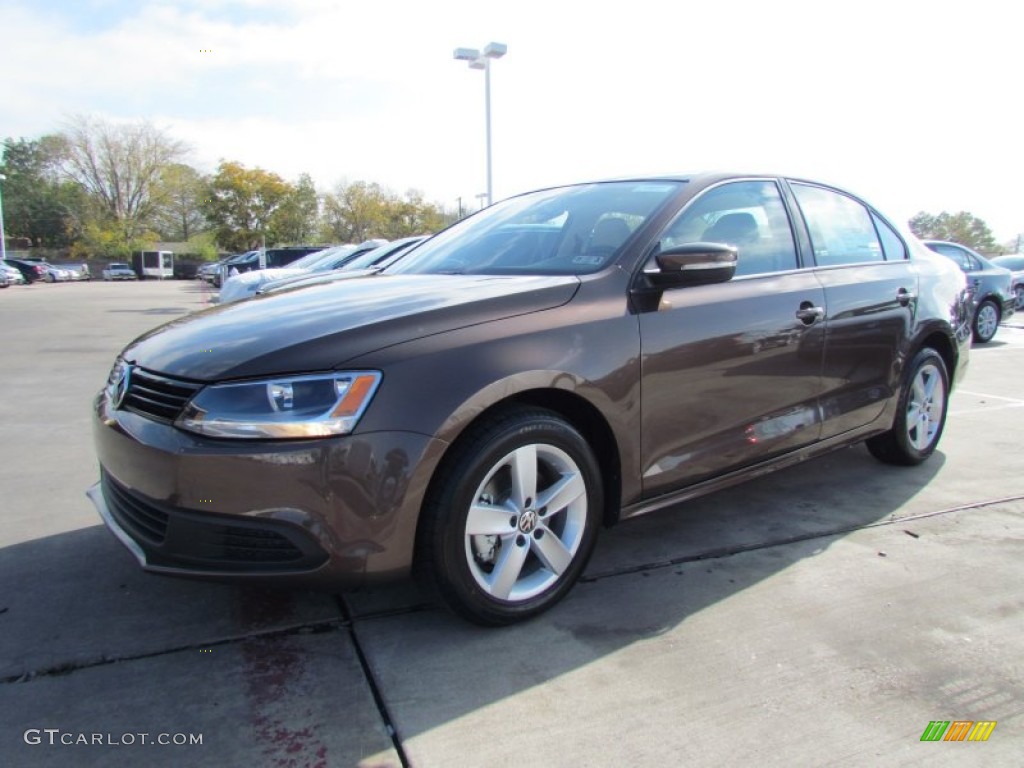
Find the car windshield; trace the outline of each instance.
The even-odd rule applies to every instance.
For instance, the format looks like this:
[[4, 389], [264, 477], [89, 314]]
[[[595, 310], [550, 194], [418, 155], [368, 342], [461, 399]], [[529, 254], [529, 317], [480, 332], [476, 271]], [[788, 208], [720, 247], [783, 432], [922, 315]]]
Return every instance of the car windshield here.
[[[312, 272], [329, 271], [337, 267], [339, 261], [343, 263], [349, 259], [352, 253], [358, 251], [358, 246], [354, 245], [334, 247], [325, 252], [321, 252], [321, 257], [306, 268]], [[296, 266], [295, 263], [289, 266]]]
[[438, 274], [583, 274], [595, 272], [610, 264], [633, 233], [682, 188], [682, 181], [622, 181], [605, 182], [543, 190], [502, 201], [458, 223], [419, 246], [414, 252], [386, 271], [392, 273]]
[[372, 267], [380, 263], [389, 264], [393, 263], [400, 254], [404, 253], [416, 243], [421, 242], [423, 238], [413, 238], [406, 242], [389, 244], [370, 251], [359, 256], [343, 265], [346, 270], [357, 270]]

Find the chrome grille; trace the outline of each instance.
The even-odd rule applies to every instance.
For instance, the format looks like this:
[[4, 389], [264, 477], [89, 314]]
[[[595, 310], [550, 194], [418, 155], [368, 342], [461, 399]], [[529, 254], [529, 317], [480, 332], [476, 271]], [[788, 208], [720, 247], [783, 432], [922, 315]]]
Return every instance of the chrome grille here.
[[121, 405], [123, 409], [166, 422], [173, 422], [180, 414], [185, 405], [194, 394], [202, 387], [201, 383], [165, 376], [136, 367], [131, 369], [128, 388]]

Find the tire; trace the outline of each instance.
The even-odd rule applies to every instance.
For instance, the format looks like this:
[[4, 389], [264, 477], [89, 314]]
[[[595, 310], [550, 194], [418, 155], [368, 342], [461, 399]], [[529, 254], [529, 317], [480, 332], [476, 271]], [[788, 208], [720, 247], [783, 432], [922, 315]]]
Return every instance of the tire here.
[[892, 427], [888, 432], [869, 439], [866, 445], [873, 456], [884, 463], [907, 466], [912, 466], [922, 463], [933, 453], [941, 437], [948, 409], [949, 391], [949, 378], [945, 362], [933, 348], [925, 347], [916, 354], [908, 368], [908, 373], [900, 394], [896, 416]]
[[428, 494], [418, 538], [417, 566], [449, 608], [472, 622], [486, 626], [501, 626], [528, 619], [551, 607], [566, 595], [582, 572], [594, 548], [604, 502], [599, 469], [592, 450], [580, 433], [550, 410], [519, 408], [499, 413], [470, 428], [443, 463]]
[[973, 325], [973, 338], [976, 343], [981, 344], [987, 343], [995, 336], [1000, 319], [998, 306], [992, 300], [986, 299], [979, 305], [975, 314]]
[[1020, 284], [1015, 287], [1015, 308], [1018, 310], [1024, 310], [1024, 284]]

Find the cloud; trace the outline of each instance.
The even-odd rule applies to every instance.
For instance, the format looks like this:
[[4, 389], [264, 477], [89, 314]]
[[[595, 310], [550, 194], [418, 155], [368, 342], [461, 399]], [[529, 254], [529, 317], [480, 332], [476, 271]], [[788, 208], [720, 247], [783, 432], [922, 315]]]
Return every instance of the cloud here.
[[948, 2], [740, 2], [712, 6], [635, 0], [627, 5], [523, 0], [355, 3], [326, 0], [190, 0], [136, 4], [113, 0], [86, 0], [80, 4], [6, 3], [0, 10], [8, 61], [18, 62], [18, 76], [6, 80], [10, 135], [32, 136], [57, 129], [66, 113], [87, 112], [111, 119], [149, 119], [172, 128], [211, 167], [222, 156], [273, 170], [289, 178], [308, 171], [324, 187], [343, 177], [376, 181], [400, 190], [413, 186], [444, 202], [484, 189], [483, 75], [450, 58], [456, 46], [480, 47], [492, 40], [508, 43], [509, 53], [492, 68], [492, 95], [495, 191], [499, 197], [549, 183], [638, 172], [728, 168], [789, 172], [836, 181], [903, 210], [960, 202], [1003, 232], [1023, 227], [1020, 201], [1003, 181], [1024, 171], [1014, 132], [999, 114], [1017, 98], [1016, 23], [1008, 7], [980, 0], [969, 8]]

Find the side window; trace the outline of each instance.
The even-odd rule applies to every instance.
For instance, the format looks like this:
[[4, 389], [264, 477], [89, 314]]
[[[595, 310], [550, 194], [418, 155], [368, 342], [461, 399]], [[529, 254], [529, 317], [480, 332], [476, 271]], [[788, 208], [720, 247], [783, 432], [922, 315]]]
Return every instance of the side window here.
[[880, 261], [884, 260], [883, 251], [870, 214], [865, 206], [846, 195], [823, 188], [793, 183], [792, 188], [802, 211], [810, 234], [816, 262], [819, 266], [830, 266]]
[[712, 242], [723, 243], [736, 247], [738, 254], [736, 276], [770, 273], [796, 269], [798, 265], [790, 221], [776, 183], [769, 181], [744, 181], [729, 183], [710, 189], [692, 201], [662, 233], [660, 244], [661, 250], [691, 242]]
[[885, 259], [889, 261], [900, 261], [905, 260], [907, 255], [905, 245], [902, 240], [891, 227], [877, 216], [873, 214], [872, 215], [882, 247]]
[[970, 255], [962, 249], [955, 246], [942, 244], [932, 246], [934, 250], [955, 262], [963, 271], [970, 271], [974, 268], [972, 262]]

